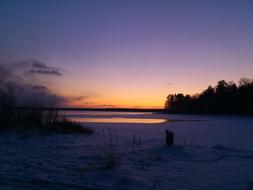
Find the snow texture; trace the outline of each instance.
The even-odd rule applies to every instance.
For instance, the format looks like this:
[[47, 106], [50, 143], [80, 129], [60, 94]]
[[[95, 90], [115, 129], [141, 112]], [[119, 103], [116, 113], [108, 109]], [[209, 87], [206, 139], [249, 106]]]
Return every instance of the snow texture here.
[[[107, 189], [120, 190], [158, 189], [163, 190], [203, 190], [230, 190], [253, 189], [253, 117], [212, 116], [174, 115], [156, 114], [123, 114], [113, 113], [101, 115], [93, 113], [78, 113], [77, 117], [112, 117], [165, 119], [170, 122], [152, 124], [128, 123], [85, 123], [96, 130], [96, 134], [91, 136], [79, 135], [22, 136], [14, 134], [5, 134], [0, 136], [0, 190], [25, 190], [29, 189], [44, 190], [59, 190], [86, 189], [103, 190]], [[170, 147], [165, 146], [165, 129], [173, 131], [175, 135], [175, 145]], [[107, 163], [109, 157], [113, 155], [113, 168], [108, 168]], [[76, 117], [72, 112], [71, 117]]]

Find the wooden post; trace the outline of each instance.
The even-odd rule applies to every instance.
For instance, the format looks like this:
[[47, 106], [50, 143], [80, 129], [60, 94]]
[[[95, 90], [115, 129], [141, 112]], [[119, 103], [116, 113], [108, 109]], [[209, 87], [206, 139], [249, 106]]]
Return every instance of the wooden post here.
[[173, 132], [166, 129], [165, 133], [166, 137], [166, 145], [170, 145], [169, 146], [174, 144], [174, 136]]

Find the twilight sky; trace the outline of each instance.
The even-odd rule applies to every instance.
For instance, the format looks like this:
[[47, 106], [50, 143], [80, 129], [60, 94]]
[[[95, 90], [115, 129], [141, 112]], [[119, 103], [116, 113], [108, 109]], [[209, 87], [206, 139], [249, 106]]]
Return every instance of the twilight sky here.
[[[170, 93], [185, 93], [194, 94], [200, 92], [209, 85], [215, 85], [217, 81], [221, 79], [238, 81], [242, 77], [253, 78], [253, 0], [163, 0], [152, 1], [130, 0], [88, 0], [0, 0], [0, 65], [6, 66], [18, 62], [36, 60], [47, 65], [47, 69], [60, 69], [62, 74], [56, 76], [40, 77], [40, 81], [53, 93], [60, 96], [69, 97], [68, 105], [72, 106], [95, 107], [149, 107], [156, 108], [163, 107], [166, 97]], [[45, 72], [40, 74], [49, 74]]]

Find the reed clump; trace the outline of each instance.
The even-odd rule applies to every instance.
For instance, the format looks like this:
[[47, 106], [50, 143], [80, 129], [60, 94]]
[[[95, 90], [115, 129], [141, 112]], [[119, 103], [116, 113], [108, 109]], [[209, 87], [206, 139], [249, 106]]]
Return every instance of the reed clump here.
[[86, 127], [76, 122], [72, 121], [62, 114], [57, 110], [53, 109], [44, 109], [43, 106], [35, 106], [35, 105], [28, 107], [24, 107], [22, 108], [18, 107], [14, 98], [5, 93], [0, 91], [0, 132], [15, 131], [23, 133], [31, 131], [42, 133], [50, 133], [73, 134], [93, 134], [94, 130], [90, 127]]

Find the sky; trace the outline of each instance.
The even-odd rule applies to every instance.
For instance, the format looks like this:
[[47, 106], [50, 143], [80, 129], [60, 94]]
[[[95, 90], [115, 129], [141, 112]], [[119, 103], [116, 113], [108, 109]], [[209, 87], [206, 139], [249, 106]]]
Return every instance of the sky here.
[[237, 82], [241, 77], [253, 78], [253, 0], [159, 0], [155, 1], [127, 0], [31, 0], [0, 0], [0, 66], [8, 67], [19, 64], [30, 68], [29, 73], [33, 75], [25, 81], [33, 84], [37, 82], [36, 86], [43, 84], [50, 93], [63, 97], [67, 97], [64, 106], [98, 107], [162, 108], [168, 94], [173, 93], [195, 94], [199, 93], [209, 85], [214, 85], [221, 79]]

